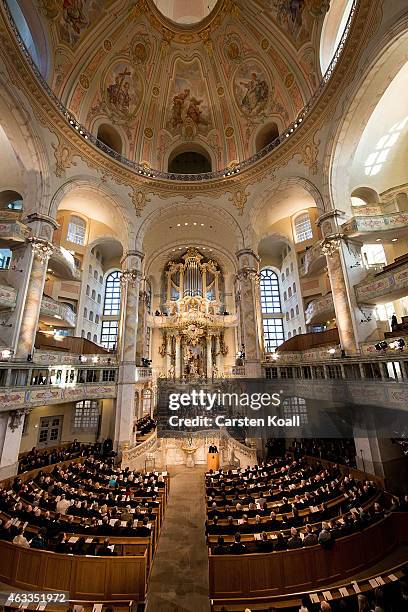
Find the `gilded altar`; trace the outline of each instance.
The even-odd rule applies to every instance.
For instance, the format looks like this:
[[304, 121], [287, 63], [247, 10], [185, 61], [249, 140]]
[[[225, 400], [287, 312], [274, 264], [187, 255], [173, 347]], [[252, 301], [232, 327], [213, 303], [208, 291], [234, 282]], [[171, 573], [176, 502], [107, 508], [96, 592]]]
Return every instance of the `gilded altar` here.
[[225, 340], [225, 314], [223, 310], [221, 293], [222, 279], [221, 271], [215, 261], [205, 258], [196, 248], [189, 248], [179, 261], [170, 261], [165, 272], [166, 284], [166, 300], [164, 304], [164, 313], [160, 325], [162, 337], [159, 352], [161, 356], [166, 358], [166, 377], [190, 380], [219, 378], [223, 375], [223, 358], [229, 353]]

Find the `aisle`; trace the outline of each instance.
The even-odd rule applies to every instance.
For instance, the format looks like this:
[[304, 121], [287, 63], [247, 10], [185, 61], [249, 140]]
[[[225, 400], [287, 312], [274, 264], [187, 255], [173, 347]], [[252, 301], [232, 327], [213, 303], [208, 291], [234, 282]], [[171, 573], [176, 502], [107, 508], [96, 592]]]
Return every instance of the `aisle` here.
[[150, 578], [147, 599], [147, 612], [209, 612], [208, 559], [204, 530], [205, 514], [204, 479], [205, 468], [195, 468], [177, 467], [169, 470], [171, 478], [171, 488], [168, 503]]

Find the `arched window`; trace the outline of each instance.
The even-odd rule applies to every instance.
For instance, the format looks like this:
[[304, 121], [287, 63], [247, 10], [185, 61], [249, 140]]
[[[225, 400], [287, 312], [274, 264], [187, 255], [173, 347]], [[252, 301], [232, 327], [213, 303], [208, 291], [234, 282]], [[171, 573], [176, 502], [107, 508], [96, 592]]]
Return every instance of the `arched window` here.
[[94, 315], [93, 311], [90, 311], [89, 316], [89, 321], [92, 322], [93, 322], [93, 319]]
[[88, 284], [86, 287], [86, 295], [89, 296], [90, 292], [90, 287]]
[[197, 144], [189, 150], [186, 150], [186, 145], [182, 145], [175, 148], [170, 154], [168, 161], [168, 172], [180, 174], [194, 174], [211, 172], [212, 168], [211, 158], [207, 150], [203, 147]]
[[92, 332], [88, 332], [87, 335], [87, 340], [91, 340], [91, 336], [92, 338], [91, 333]]
[[288, 289], [288, 298], [291, 298], [292, 296], [292, 290], [290, 286]]
[[296, 242], [302, 242], [313, 238], [313, 233], [309, 213], [306, 212], [296, 217], [294, 225], [295, 233], [295, 238]]
[[281, 310], [281, 305], [279, 279], [276, 273], [271, 268], [265, 268], [261, 270], [260, 279], [261, 310], [263, 319], [264, 339], [265, 348], [266, 352], [271, 352], [284, 341], [283, 316]]
[[88, 315], [88, 311], [86, 307], [84, 309], [84, 315], [83, 315], [85, 319], [86, 319]]
[[93, 337], [93, 342], [96, 343], [97, 343], [97, 336], [95, 333]]
[[95, 323], [98, 324], [99, 324], [99, 322], [100, 318], [98, 314], [96, 314], [95, 317]]
[[296, 293], [296, 284], [294, 281], [293, 286], [293, 293]]
[[268, 145], [272, 143], [279, 137], [279, 133], [278, 126], [273, 122], [263, 127], [257, 135], [255, 140], [255, 144], [256, 152], [258, 152], [265, 148]]
[[121, 287], [120, 282], [121, 273], [118, 271], [114, 271], [109, 274], [106, 280], [105, 291], [105, 295], [103, 315], [107, 316], [118, 316], [120, 313]]
[[294, 309], [292, 308], [291, 307], [290, 314], [291, 319], [295, 318], [294, 317]]
[[260, 278], [261, 305], [263, 314], [280, 313], [281, 311], [281, 307], [279, 283], [277, 274], [273, 270], [266, 268], [261, 271]]
[[142, 391], [142, 405], [143, 415], [152, 413], [151, 412], [152, 402], [152, 392], [150, 389], [146, 389]]
[[111, 126], [107, 124], [101, 124], [98, 129], [97, 138], [111, 149], [116, 152], [120, 154], [122, 153], [122, 140], [119, 134], [116, 129]]
[[91, 297], [94, 301], [96, 297], [96, 292], [94, 288], [92, 291]]
[[75, 215], [71, 215], [68, 226], [67, 241], [80, 245], [84, 245], [85, 241], [86, 227], [86, 221], [79, 217]]

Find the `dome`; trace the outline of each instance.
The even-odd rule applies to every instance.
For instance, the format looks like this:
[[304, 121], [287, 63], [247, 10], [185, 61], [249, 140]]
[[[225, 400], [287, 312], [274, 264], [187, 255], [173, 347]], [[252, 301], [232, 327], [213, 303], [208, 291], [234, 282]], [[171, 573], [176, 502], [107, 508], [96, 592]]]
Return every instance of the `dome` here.
[[[194, 152], [207, 169], [215, 170], [231, 166], [249, 157], [278, 136], [296, 117], [316, 89], [321, 77], [319, 63], [319, 39], [328, 4], [325, 0], [311, 0], [295, 3], [286, 0], [185, 2], [181, 0], [163, 0], [131, 2], [120, 0], [65, 0], [60, 6], [52, 0], [38, 0], [39, 14], [48, 42], [52, 66], [48, 76], [50, 86], [79, 122], [114, 150], [130, 159], [167, 172], [177, 150], [181, 153]], [[188, 14], [194, 4], [194, 14]]]

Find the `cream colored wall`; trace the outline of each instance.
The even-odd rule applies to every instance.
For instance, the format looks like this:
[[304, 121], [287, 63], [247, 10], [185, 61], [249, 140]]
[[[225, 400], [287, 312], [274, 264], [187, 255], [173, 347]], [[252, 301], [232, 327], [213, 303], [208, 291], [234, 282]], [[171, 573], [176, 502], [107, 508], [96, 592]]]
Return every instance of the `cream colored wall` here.
[[[57, 416], [63, 416], [63, 421], [60, 443], [72, 441], [75, 438], [82, 442], [92, 442], [96, 441], [96, 432], [86, 432], [72, 431], [72, 426], [75, 403], [69, 403], [38, 407], [33, 409], [28, 418], [28, 422], [26, 434], [22, 436], [20, 452], [25, 452], [30, 450], [37, 445], [40, 421], [42, 417]], [[114, 425], [115, 403], [115, 399], [105, 399], [101, 401], [101, 412], [102, 416], [100, 434], [99, 439], [102, 440], [109, 436], [113, 436]]]

